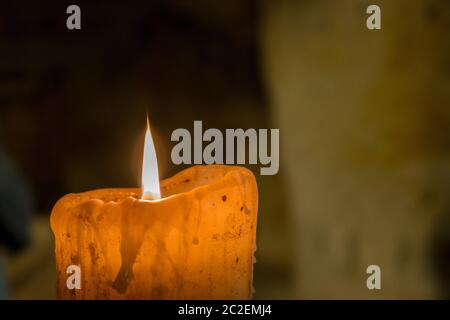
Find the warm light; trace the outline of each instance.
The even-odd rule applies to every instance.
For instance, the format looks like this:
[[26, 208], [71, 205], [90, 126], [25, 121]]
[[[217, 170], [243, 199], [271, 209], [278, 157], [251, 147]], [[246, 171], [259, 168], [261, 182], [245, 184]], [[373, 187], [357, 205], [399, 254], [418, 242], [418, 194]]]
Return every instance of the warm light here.
[[143, 157], [142, 176], [142, 195], [141, 199], [146, 200], [161, 199], [160, 187], [159, 180], [157, 160], [155, 149], [150, 130], [149, 120], [147, 114], [147, 128], [145, 136], [145, 140]]

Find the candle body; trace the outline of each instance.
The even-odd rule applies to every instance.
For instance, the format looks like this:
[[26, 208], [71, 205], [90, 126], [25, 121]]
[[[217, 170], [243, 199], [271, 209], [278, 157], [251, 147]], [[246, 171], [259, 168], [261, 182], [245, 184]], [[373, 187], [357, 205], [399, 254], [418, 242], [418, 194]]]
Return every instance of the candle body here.
[[[257, 198], [257, 188], [254, 176], [249, 170], [240, 167], [226, 166], [195, 166], [183, 171], [161, 183], [162, 200], [150, 201], [139, 200], [141, 189], [105, 189], [76, 194], [69, 194], [59, 200], [52, 211], [51, 226], [55, 236], [55, 248], [57, 272], [57, 296], [61, 299], [246, 299], [251, 297], [254, 254], [256, 246]], [[69, 289], [67, 285], [67, 268], [71, 265], [79, 266], [81, 273], [81, 289]]]

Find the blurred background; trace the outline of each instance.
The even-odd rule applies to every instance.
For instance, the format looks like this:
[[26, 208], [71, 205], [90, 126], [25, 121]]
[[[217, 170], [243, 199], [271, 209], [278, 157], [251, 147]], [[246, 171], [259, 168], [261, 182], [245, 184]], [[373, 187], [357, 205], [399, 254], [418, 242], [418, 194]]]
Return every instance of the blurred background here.
[[[150, 115], [162, 179], [184, 169], [170, 163], [171, 133], [177, 128], [193, 129], [193, 120], [202, 120], [204, 128], [280, 128], [280, 172], [274, 176], [259, 176], [259, 165], [249, 166], [257, 176], [260, 195], [255, 278], [255, 298], [289, 299], [450, 298], [450, 40], [450, 2], [442, 0], [384, 1], [345, 0], [339, 1], [286, 0], [274, 1], [243, 0], [209, 1], [156, 0], [143, 2], [103, 1], [53, 1], [3, 1], [0, 20], [0, 298], [25, 299], [55, 299], [54, 245], [48, 217], [55, 202], [64, 194], [104, 187], [138, 187], [146, 112]], [[378, 3], [382, 13], [382, 30], [372, 32], [366, 28], [366, 7]], [[382, 267], [382, 289], [369, 291], [366, 286], [366, 267], [374, 263]], [[81, 7], [81, 31], [68, 31], [66, 8], [73, 3]]]

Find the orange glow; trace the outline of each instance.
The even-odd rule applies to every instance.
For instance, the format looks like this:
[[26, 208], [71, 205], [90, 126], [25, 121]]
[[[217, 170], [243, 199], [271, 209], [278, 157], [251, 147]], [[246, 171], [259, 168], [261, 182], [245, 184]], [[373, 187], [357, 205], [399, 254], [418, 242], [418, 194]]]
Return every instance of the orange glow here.
[[[258, 197], [256, 181], [250, 170], [241, 167], [217, 165], [191, 167], [171, 177], [160, 182], [163, 199], [156, 201], [144, 201], [136, 198], [141, 189], [119, 189], [115, 188], [95, 190], [77, 194], [68, 194], [57, 202], [51, 214], [51, 226], [54, 233], [56, 246], [57, 294], [59, 299], [244, 299], [251, 298], [257, 221]], [[67, 284], [72, 281], [66, 269], [72, 265], [80, 266], [81, 274], [81, 289], [70, 289]]]

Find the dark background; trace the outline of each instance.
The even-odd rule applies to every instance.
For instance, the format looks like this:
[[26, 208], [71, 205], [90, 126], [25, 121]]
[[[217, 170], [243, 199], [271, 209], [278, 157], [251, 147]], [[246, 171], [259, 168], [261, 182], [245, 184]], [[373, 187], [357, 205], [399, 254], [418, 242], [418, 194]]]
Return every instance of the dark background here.
[[[259, 73], [256, 43], [257, 7], [254, 1], [230, 1], [226, 4], [214, 5], [206, 1], [189, 4], [182, 1], [150, 1], [127, 5], [117, 1], [78, 2], [82, 12], [82, 30], [70, 32], [66, 27], [66, 9], [69, 3], [42, 2], [25, 4], [19, 1], [3, 3], [1, 22], [2, 26], [1, 99], [3, 140], [33, 185], [38, 210], [49, 211], [58, 197], [70, 191], [76, 192], [104, 186], [136, 186], [138, 158], [131, 160], [145, 127], [145, 113], [149, 112], [155, 132], [162, 136], [157, 140], [170, 141], [170, 132], [179, 127], [193, 128], [193, 120], [200, 119], [209, 127], [265, 127], [265, 106]], [[170, 165], [167, 150], [161, 150], [163, 176], [171, 175], [176, 169]], [[157, 143], [162, 149], [170, 146]]]

